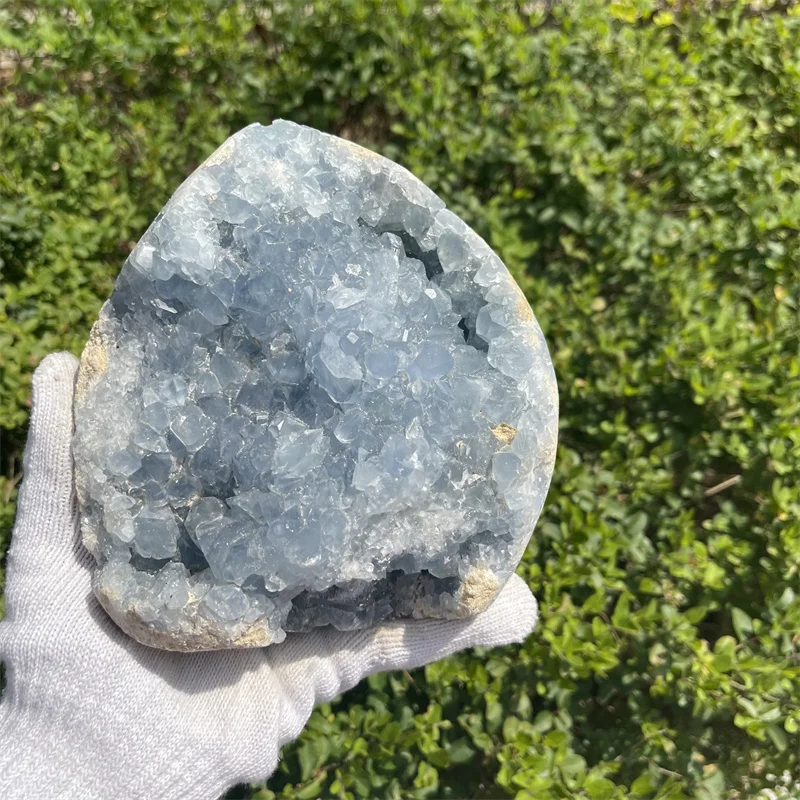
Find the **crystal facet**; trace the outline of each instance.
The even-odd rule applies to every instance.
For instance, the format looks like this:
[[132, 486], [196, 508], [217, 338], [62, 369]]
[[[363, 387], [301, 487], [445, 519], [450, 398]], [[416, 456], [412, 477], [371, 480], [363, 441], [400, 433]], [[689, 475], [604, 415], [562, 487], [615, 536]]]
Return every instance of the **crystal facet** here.
[[132, 251], [83, 353], [76, 397], [75, 465], [85, 544], [95, 557], [94, 591], [116, 623], [141, 642], [166, 649], [195, 650], [264, 645], [323, 624], [349, 630], [396, 617], [463, 617], [485, 609], [515, 569], [544, 503], [554, 462], [557, 430], [557, 389], [546, 343], [526, 301], [497, 255], [423, 184], [399, 165], [341, 139], [281, 120], [269, 126], [251, 125], [231, 138], [184, 182]]

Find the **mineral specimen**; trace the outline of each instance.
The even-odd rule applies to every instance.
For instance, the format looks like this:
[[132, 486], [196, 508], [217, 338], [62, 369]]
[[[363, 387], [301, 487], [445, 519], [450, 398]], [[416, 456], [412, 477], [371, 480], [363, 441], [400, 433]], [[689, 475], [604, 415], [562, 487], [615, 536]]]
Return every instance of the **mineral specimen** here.
[[84, 350], [76, 395], [74, 452], [84, 543], [97, 559], [94, 590], [111, 617], [133, 637], [150, 646], [181, 650], [260, 646], [322, 624], [350, 630], [395, 617], [464, 617], [486, 608], [517, 565], [543, 505], [553, 467], [557, 430], [557, 390], [546, 342], [522, 294], [494, 252], [417, 179], [397, 164], [338, 138], [281, 120], [269, 126], [250, 125], [229, 140], [179, 187], [128, 258]]

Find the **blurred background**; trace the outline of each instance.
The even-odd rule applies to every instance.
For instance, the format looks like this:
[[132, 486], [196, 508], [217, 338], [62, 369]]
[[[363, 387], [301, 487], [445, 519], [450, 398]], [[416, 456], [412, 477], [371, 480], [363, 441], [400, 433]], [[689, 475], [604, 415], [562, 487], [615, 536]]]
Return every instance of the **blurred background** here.
[[539, 629], [522, 646], [461, 655], [411, 673], [378, 675], [318, 711], [267, 784], [234, 789], [228, 797], [305, 798], [771, 798], [800, 796], [800, 486], [800, 240], [800, 6], [774, 2], [421, 0], [341, 0], [257, 2], [3, 0], [0, 17], [0, 554], [9, 543], [29, 409], [31, 372], [46, 353], [62, 348], [78, 353], [127, 253], [179, 183], [229, 135], [250, 122], [287, 118], [364, 144], [408, 167], [495, 247], [523, 288], [548, 339], [559, 381], [562, 413], [558, 461], [548, 502], [520, 569], [541, 602]]

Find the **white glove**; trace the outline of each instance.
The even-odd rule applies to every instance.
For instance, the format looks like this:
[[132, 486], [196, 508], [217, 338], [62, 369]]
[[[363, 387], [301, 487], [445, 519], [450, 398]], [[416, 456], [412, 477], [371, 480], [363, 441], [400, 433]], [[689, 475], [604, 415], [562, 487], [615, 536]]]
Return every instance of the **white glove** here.
[[0, 625], [0, 658], [6, 662], [8, 686], [0, 710], [0, 795], [8, 800], [35, 798], [215, 798], [234, 784], [266, 779], [276, 768], [280, 747], [299, 735], [315, 703], [329, 701], [370, 674], [383, 670], [412, 669], [471, 646], [492, 646], [522, 641], [538, 620], [536, 601], [521, 578], [514, 575], [489, 609], [470, 620], [395, 622], [351, 633], [322, 628], [306, 634], [290, 634], [283, 644], [257, 649], [187, 654], [161, 651], [142, 646], [120, 631], [100, 607], [89, 588], [92, 558], [80, 543], [71, 461], [72, 402], [77, 360], [67, 353], [48, 356], [34, 374], [32, 412], [17, 519], [9, 554], [5, 620]]

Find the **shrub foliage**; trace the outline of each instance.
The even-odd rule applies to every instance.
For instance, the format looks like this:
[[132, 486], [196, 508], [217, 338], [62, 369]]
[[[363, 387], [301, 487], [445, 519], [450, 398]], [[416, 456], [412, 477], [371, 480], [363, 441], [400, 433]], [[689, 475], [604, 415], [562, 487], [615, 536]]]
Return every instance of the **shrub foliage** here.
[[800, 360], [798, 353], [800, 186], [800, 12], [791, 4], [633, 0], [516, 3], [506, 0], [255, 2], [6, 0], [0, 11], [0, 419], [3, 441], [0, 551], [7, 545], [24, 440], [32, 369], [49, 350], [79, 350], [122, 261], [177, 184], [228, 135], [251, 121], [288, 118], [359, 141], [408, 166], [496, 247], [523, 287], [548, 337], [559, 380], [562, 409], [560, 450], [549, 501], [520, 569], [542, 603], [540, 628], [522, 646], [461, 655], [412, 673], [375, 676], [334, 703], [320, 708], [267, 785], [239, 791], [262, 798], [684, 798], [753, 797], [785, 770], [797, 778], [800, 717]]

